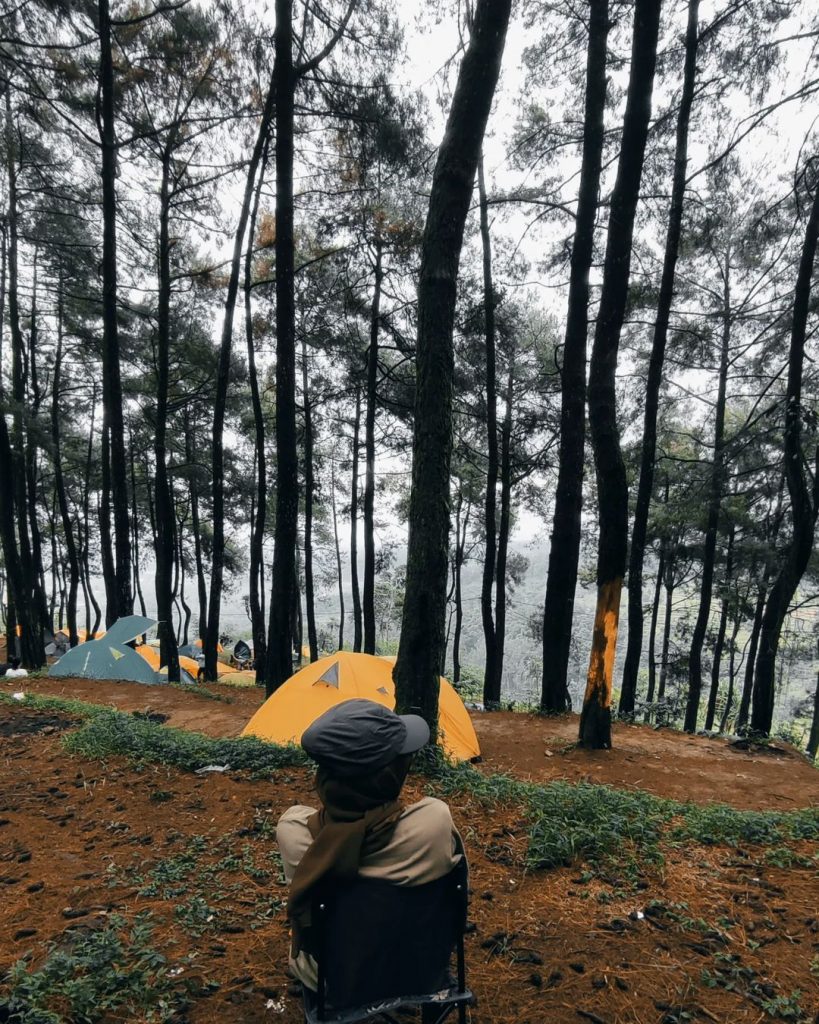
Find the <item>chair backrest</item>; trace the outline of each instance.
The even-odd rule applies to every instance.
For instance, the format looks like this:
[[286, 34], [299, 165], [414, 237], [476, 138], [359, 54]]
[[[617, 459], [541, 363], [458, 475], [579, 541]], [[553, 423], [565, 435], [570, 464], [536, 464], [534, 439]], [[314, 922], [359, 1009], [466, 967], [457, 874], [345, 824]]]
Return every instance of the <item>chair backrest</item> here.
[[420, 886], [401, 886], [361, 877], [325, 888], [317, 897], [314, 915], [313, 954], [319, 962], [319, 977], [324, 986], [324, 1000], [339, 1010], [395, 997], [434, 993], [449, 986], [449, 962], [453, 951], [463, 935], [466, 919], [467, 869], [464, 861], [443, 878]]

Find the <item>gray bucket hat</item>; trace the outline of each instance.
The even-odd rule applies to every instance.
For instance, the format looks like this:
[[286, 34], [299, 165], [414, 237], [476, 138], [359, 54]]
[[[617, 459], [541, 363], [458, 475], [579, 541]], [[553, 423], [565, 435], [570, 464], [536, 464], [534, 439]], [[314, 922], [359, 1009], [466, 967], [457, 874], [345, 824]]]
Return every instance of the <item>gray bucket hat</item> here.
[[301, 745], [313, 760], [343, 776], [361, 775], [382, 768], [399, 755], [415, 752], [429, 740], [430, 732], [426, 721], [418, 715], [399, 715], [379, 703], [363, 699], [350, 699], [337, 704], [317, 718], [302, 735]]

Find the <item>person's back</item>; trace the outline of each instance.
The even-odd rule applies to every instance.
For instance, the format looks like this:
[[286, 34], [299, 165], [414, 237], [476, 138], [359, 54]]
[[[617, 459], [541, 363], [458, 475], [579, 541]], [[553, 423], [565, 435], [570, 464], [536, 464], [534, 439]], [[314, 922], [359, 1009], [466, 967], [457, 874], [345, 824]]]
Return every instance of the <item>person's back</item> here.
[[419, 716], [399, 716], [375, 702], [351, 699], [331, 709], [314, 722], [301, 739], [303, 747], [318, 764], [316, 787], [322, 804], [319, 810], [301, 804], [290, 808], [278, 821], [277, 836], [287, 882], [291, 888], [288, 911], [293, 937], [290, 964], [298, 979], [314, 990], [317, 982], [315, 961], [311, 955], [312, 902], [319, 886], [358, 879], [402, 887], [422, 887], [445, 877], [464, 857], [463, 846], [446, 803], [428, 796], [406, 808], [398, 801], [413, 752], [423, 746], [430, 734], [427, 725]]

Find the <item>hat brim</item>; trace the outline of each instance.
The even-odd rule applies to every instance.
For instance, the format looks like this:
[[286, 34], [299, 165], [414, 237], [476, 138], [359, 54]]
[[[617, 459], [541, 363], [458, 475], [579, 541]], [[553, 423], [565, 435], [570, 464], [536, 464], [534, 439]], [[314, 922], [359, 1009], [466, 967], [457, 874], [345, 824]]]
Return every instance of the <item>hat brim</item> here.
[[404, 724], [407, 732], [406, 738], [398, 753], [403, 754], [413, 753], [421, 748], [429, 741], [430, 731], [427, 723], [421, 716], [409, 714], [399, 716]]

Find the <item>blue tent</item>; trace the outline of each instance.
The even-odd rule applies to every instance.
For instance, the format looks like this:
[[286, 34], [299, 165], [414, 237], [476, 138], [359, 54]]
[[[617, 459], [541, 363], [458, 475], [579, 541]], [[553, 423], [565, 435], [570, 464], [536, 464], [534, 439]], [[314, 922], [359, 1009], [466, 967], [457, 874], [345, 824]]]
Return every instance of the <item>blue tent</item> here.
[[151, 684], [166, 682], [154, 670], [148, 662], [126, 644], [156, 624], [156, 620], [135, 615], [118, 619], [101, 639], [89, 641], [67, 651], [49, 670], [49, 676], [120, 680]]

